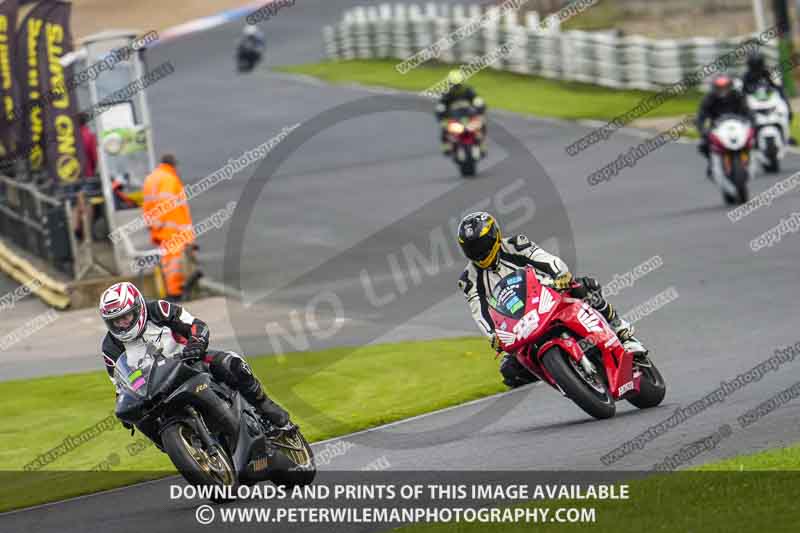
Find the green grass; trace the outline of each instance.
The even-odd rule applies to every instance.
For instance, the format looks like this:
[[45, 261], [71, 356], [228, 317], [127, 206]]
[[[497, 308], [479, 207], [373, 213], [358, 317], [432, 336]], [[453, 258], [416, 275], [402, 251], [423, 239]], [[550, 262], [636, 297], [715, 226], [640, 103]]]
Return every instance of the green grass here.
[[[492, 352], [481, 337], [378, 345], [359, 348], [339, 348], [322, 351], [251, 359], [252, 366], [270, 394], [290, 411], [310, 441], [321, 440], [465, 402], [504, 390]], [[166, 456], [152, 446], [132, 457], [125, 447], [142, 437], [138, 434], [133, 438], [119, 425], [56, 460], [37, 473], [21, 473], [22, 468], [37, 456], [59, 445], [69, 435], [75, 435], [110, 415], [114, 407], [114, 393], [106, 373], [101, 372], [0, 383], [0, 434], [5, 445], [0, 447], [0, 471], [11, 472], [0, 475], [0, 511], [95, 491], [173, 473], [174, 469]], [[109, 474], [85, 473], [114, 453], [120, 459]]]
[[[628, 90], [616, 90], [583, 83], [558, 81], [489, 69], [485, 69], [467, 81], [486, 101], [489, 108], [502, 109], [519, 113], [568, 119], [587, 119], [610, 120], [632, 109], [643, 99], [654, 94], [648, 91]], [[353, 60], [279, 67], [277, 69], [285, 72], [309, 75], [334, 84], [353, 83], [390, 87], [410, 91], [421, 92], [445, 78], [452, 65], [426, 64], [403, 75], [394, 69], [398, 61], [392, 60]], [[699, 93], [689, 93], [669, 99], [644, 117], [680, 116], [695, 112], [699, 103]]]
[[793, 446], [785, 448], [780, 448], [749, 455], [737, 456], [726, 460], [697, 467], [695, 470], [702, 471], [800, 471], [800, 446]]
[[[655, 94], [649, 91], [631, 90], [617, 90], [584, 83], [559, 81], [489, 69], [485, 69], [469, 79], [469, 83], [486, 101], [489, 109], [502, 109], [523, 114], [572, 120], [588, 119], [601, 120], [611, 120], [635, 108], [640, 101]], [[445, 78], [454, 65], [445, 65], [431, 62], [408, 72], [404, 76], [395, 70], [396, 60], [350, 60], [277, 67], [279, 71], [312, 76], [334, 84], [358, 83], [365, 85], [380, 86], [416, 92], [420, 92], [433, 86]], [[696, 114], [702, 96], [700, 92], [691, 91], [669, 99], [640, 118], [674, 117], [677, 124], [686, 114]], [[800, 125], [796, 122], [791, 125], [791, 135], [800, 140]], [[686, 137], [698, 138], [697, 132], [693, 127], [684, 132]]]
[[593, 31], [619, 28], [621, 19], [626, 16], [616, 0], [605, 0], [593, 6], [582, 13], [567, 20], [562, 25], [562, 30], [572, 30]]
[[410, 526], [397, 529], [398, 533], [442, 533], [527, 532], [533, 529], [544, 532], [559, 531], [603, 532], [619, 530], [673, 533], [730, 533], [762, 531], [772, 533], [790, 533], [798, 531], [800, 511], [796, 503], [800, 493], [800, 445], [734, 458], [694, 469], [662, 474], [628, 482], [630, 499], [622, 500], [539, 501], [535, 504], [522, 503], [519, 507], [549, 508], [552, 517], [557, 507], [596, 508], [596, 523], [576, 524], [540, 523], [493, 524], [465, 523]]

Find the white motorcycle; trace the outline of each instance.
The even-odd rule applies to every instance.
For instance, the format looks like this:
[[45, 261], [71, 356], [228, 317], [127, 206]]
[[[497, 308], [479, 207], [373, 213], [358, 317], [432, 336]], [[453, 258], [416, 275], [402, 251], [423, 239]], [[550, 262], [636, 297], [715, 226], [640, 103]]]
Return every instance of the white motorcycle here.
[[747, 95], [747, 105], [753, 113], [755, 130], [756, 150], [753, 156], [761, 165], [766, 172], [775, 173], [780, 171], [780, 162], [784, 158], [790, 134], [789, 127], [789, 111], [786, 103], [777, 91], [763, 83], [757, 87], [755, 91]]
[[752, 166], [753, 160], [750, 156], [750, 151], [754, 143], [755, 132], [749, 120], [738, 115], [727, 114], [720, 117], [712, 126], [709, 136], [711, 167], [711, 177], [720, 189], [727, 205], [742, 204], [749, 200], [748, 183], [753, 170]]

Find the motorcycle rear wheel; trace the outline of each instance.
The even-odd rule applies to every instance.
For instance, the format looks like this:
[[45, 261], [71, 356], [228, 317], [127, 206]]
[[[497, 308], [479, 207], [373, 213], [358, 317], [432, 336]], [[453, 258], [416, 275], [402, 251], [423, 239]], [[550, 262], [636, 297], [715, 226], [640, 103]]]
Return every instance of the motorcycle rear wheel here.
[[546, 351], [542, 357], [542, 363], [549, 373], [569, 398], [589, 415], [599, 419], [605, 419], [613, 417], [616, 411], [615, 403], [603, 381], [598, 378], [590, 383], [588, 377], [584, 375], [583, 371], [579, 370], [567, 360], [570, 356], [565, 353], [559, 348], [555, 346]]
[[764, 170], [769, 173], [776, 173], [780, 172], [780, 161], [778, 158], [778, 149], [773, 138], [770, 138], [765, 141], [767, 145], [764, 151], [766, 158], [768, 159], [768, 163], [764, 165]]
[[273, 440], [273, 444], [278, 448], [279, 453], [288, 459], [292, 466], [287, 470], [274, 472], [271, 480], [277, 485], [282, 485], [289, 488], [308, 485], [312, 483], [316, 475], [316, 466], [313, 451], [301, 432], [297, 430], [283, 434]]
[[[186, 481], [193, 485], [229, 485], [235, 488], [237, 483], [237, 475], [228, 454], [223, 449], [218, 449], [212, 452], [199, 447], [194, 431], [189, 425], [180, 422], [167, 427], [161, 435], [164, 448], [173, 463]], [[224, 502], [226, 498], [211, 498], [215, 503]]]

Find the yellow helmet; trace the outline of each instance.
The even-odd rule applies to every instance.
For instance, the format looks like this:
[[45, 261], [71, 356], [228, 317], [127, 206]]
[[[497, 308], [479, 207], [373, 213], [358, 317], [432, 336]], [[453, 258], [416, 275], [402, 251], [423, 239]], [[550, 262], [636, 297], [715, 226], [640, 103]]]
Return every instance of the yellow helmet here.
[[458, 228], [458, 242], [465, 256], [475, 264], [478, 268], [485, 269], [493, 267], [496, 263], [501, 246], [502, 235], [498, 224], [493, 216], [485, 212], [475, 212], [464, 217], [461, 221]]
[[457, 85], [461, 84], [465, 81], [465, 77], [463, 73], [458, 69], [453, 69], [448, 74], [448, 80], [451, 85]]

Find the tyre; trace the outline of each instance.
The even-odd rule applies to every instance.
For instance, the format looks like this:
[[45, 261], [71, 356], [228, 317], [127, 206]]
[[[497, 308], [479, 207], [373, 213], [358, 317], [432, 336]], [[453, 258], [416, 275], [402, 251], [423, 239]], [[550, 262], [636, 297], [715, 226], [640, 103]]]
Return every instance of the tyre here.
[[664, 379], [655, 365], [647, 358], [647, 366], [639, 366], [641, 373], [639, 393], [635, 396], [627, 397], [627, 401], [639, 409], [644, 409], [657, 406], [663, 401], [666, 391], [666, 385]]
[[476, 175], [475, 174], [475, 162], [472, 158], [468, 156], [466, 160], [462, 161], [459, 165], [459, 169], [461, 170], [461, 177], [464, 178]]
[[464, 153], [464, 161], [457, 161], [460, 171], [462, 177], [470, 177], [475, 175], [476, 171], [476, 161], [472, 157], [471, 150], [460, 148], [459, 147], [459, 151], [463, 149]]
[[313, 452], [309, 444], [299, 430], [288, 433], [284, 433], [272, 441], [277, 448], [279, 453], [289, 461], [289, 468], [275, 472], [272, 476], [272, 480], [275, 484], [291, 488], [295, 486], [304, 486], [312, 483], [316, 475], [316, 467]]
[[[202, 448], [200, 441], [193, 428], [188, 424], [179, 422], [168, 427], [161, 435], [164, 448], [174, 465], [184, 478], [192, 485], [229, 485], [235, 488], [237, 478], [235, 470], [230, 459], [225, 451], [220, 449], [210, 452]], [[215, 502], [227, 501], [224, 498], [211, 498]]]
[[551, 347], [542, 357], [542, 364], [568, 397], [589, 415], [599, 419], [612, 418], [615, 414], [615, 403], [604, 382], [599, 375], [589, 376], [581, 365], [557, 347]]
[[764, 165], [764, 171], [771, 173], [776, 173], [780, 172], [780, 161], [778, 158], [778, 149], [773, 138], [766, 139], [766, 146], [764, 152], [765, 155], [768, 160], [768, 163]]
[[731, 179], [737, 191], [736, 195], [728, 198], [727, 194], [725, 198], [727, 204], [736, 204], [740, 205], [745, 203], [749, 200], [748, 179], [749, 178], [747, 168], [742, 165], [741, 159], [737, 157], [732, 160]]

